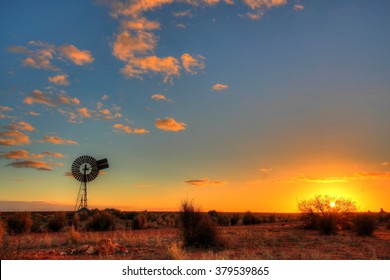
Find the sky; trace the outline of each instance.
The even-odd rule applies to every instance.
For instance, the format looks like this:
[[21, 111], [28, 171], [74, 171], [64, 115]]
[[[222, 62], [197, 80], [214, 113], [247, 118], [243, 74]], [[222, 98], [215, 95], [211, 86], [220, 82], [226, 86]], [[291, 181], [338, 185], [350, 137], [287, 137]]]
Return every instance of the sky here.
[[320, 194], [352, 199], [362, 211], [390, 210], [390, 30], [390, 1], [331, 0], [149, 0], [31, 1], [15, 0], [0, 3], [0, 169], [0, 211], [74, 210], [80, 185], [70, 174], [71, 165], [78, 156], [89, 155], [98, 160], [107, 158], [110, 166], [88, 185], [88, 208], [115, 208], [123, 210], [178, 211], [182, 201], [189, 200], [205, 211], [298, 212], [297, 203]]

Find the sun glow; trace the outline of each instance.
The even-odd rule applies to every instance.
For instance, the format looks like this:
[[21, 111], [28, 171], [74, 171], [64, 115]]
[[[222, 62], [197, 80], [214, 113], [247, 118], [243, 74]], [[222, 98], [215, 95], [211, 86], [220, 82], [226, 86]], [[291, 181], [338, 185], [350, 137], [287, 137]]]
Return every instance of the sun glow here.
[[333, 200], [331, 203], [330, 201], [330, 207], [334, 208], [336, 204], [335, 203]]

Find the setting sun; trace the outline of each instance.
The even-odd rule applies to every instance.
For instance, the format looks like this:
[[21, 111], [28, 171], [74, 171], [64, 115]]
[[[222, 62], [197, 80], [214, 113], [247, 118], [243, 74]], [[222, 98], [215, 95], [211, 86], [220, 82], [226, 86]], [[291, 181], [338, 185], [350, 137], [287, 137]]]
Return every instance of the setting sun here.
[[336, 204], [335, 203], [333, 200], [331, 203], [330, 201], [330, 207], [334, 208]]

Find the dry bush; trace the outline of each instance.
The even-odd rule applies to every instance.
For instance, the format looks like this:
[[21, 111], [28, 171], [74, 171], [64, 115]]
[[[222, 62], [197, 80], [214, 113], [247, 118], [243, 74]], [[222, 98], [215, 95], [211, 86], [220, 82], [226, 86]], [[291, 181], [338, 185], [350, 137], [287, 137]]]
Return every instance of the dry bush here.
[[69, 242], [73, 244], [77, 244], [80, 240], [80, 233], [76, 230], [74, 225], [72, 225], [69, 229]]
[[188, 248], [201, 248], [218, 249], [222, 248], [225, 244], [220, 237], [214, 224], [208, 215], [195, 208], [191, 202], [185, 201], [181, 204], [181, 209], [179, 217], [180, 221], [180, 228], [184, 246]]
[[11, 234], [17, 234], [26, 233], [30, 231], [33, 223], [31, 217], [31, 213], [29, 212], [19, 212], [14, 214], [7, 219], [7, 224], [8, 232]]
[[230, 224], [233, 225], [237, 225], [239, 223], [240, 219], [240, 215], [237, 213], [236, 213], [230, 216]]
[[260, 219], [257, 218], [254, 214], [249, 211], [247, 211], [243, 216], [242, 221], [243, 225], [249, 225], [258, 224], [260, 223]]
[[374, 231], [376, 227], [376, 221], [375, 217], [372, 214], [368, 213], [363, 213], [365, 214], [360, 214], [354, 218], [354, 226], [355, 230], [359, 235], [370, 236], [371, 236]]
[[304, 224], [304, 228], [309, 229], [318, 229], [325, 234], [332, 234], [336, 233], [337, 229], [345, 227], [348, 225], [350, 214], [356, 210], [355, 202], [344, 198], [339, 198], [326, 195], [325, 196], [317, 195], [312, 199], [306, 200], [298, 202], [298, 207], [302, 214], [301, 218]]
[[139, 214], [133, 218], [132, 225], [132, 229], [133, 229], [137, 230], [146, 228], [147, 224], [147, 220], [145, 215], [143, 214]]
[[57, 212], [49, 219], [48, 224], [48, 229], [49, 231], [58, 232], [62, 230], [66, 224], [66, 213], [64, 212]]
[[116, 220], [114, 216], [110, 213], [106, 211], [105, 211], [100, 212], [98, 211], [93, 214], [93, 216], [88, 219], [87, 226], [87, 230], [94, 231], [107, 231], [114, 230], [116, 225]]

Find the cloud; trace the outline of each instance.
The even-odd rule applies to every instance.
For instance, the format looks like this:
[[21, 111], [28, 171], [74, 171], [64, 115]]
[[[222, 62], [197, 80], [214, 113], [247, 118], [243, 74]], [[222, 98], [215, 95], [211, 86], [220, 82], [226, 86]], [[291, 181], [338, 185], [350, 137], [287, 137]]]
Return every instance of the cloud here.
[[273, 171], [273, 169], [272, 168], [268, 168], [264, 167], [259, 170], [263, 173], [269, 173]]
[[35, 111], [31, 111], [30, 110], [29, 115], [34, 116], [40, 116], [40, 113], [34, 112]]
[[353, 181], [368, 180], [390, 180], [390, 172], [358, 172], [356, 173], [355, 173], [343, 176], [338, 176], [318, 177], [314, 177], [302, 176], [288, 180], [285, 182], [294, 183], [298, 183], [302, 182], [307, 183], [320, 183], [324, 184], [335, 183], [344, 183]]
[[160, 23], [156, 21], [151, 21], [143, 17], [135, 20], [123, 20], [122, 22], [122, 26], [120, 26], [124, 29], [127, 29], [139, 31], [146, 30], [153, 30], [160, 29]]
[[113, 44], [113, 55], [117, 58], [123, 61], [129, 61], [137, 55], [140, 54], [142, 55], [154, 50], [157, 43], [156, 38], [154, 34], [150, 32], [140, 31], [133, 35], [126, 30], [118, 34], [117, 34], [115, 42]]
[[142, 75], [155, 72], [163, 75], [163, 79], [164, 83], [171, 81], [173, 76], [180, 76], [179, 69], [180, 71], [180, 66], [178, 60], [175, 58], [170, 56], [161, 58], [156, 56], [147, 56], [145, 57], [139, 57], [131, 59], [129, 62], [121, 71], [122, 74], [129, 77], [138, 78], [142, 79]]
[[161, 94], [153, 94], [151, 97], [151, 99], [155, 100], [159, 100], [157, 101], [162, 100], [167, 101], [171, 101], [171, 99], [170, 99], [165, 96]]
[[68, 76], [69, 75], [64, 74], [63, 75], [59, 75], [51, 77], [48, 77], [48, 80], [52, 83], [59, 85], [61, 85], [65, 86], [69, 85]]
[[252, 11], [247, 13], [248, 18], [252, 19], [253, 20], [257, 20], [261, 19], [264, 14], [266, 10], [276, 6], [281, 6], [286, 4], [288, 0], [243, 0], [243, 1]]
[[130, 128], [129, 126], [122, 124], [114, 124], [113, 127], [114, 130], [118, 132], [121, 132], [129, 134], [146, 134], [150, 132], [150, 131], [147, 130], [142, 128]]
[[17, 123], [13, 123], [6, 127], [12, 130], [21, 130], [30, 131], [34, 131], [35, 129], [32, 125], [26, 122], [22, 121], [21, 121]]
[[80, 104], [80, 100], [78, 98], [74, 97], [75, 98], [70, 97], [65, 94], [58, 94], [54, 96], [53, 97], [51, 93], [46, 93], [39, 90], [35, 90], [29, 94], [23, 101], [24, 103], [28, 105], [39, 104], [51, 107], [55, 107], [61, 105], [78, 105]]
[[213, 85], [211, 89], [215, 91], [221, 91], [226, 90], [230, 87], [229, 86], [225, 84], [221, 84], [217, 83], [218, 84]]
[[299, 4], [295, 4], [297, 5], [294, 5], [294, 10], [295, 10], [299, 11], [304, 10], [304, 5]]
[[187, 124], [180, 122], [178, 122], [174, 119], [170, 117], [168, 117], [164, 119], [157, 119], [155, 122], [155, 127], [161, 130], [168, 131], [178, 131], [185, 130], [187, 125]]
[[192, 17], [193, 15], [191, 10], [184, 10], [186, 11], [177, 12], [173, 13], [174, 17], [180, 18], [183, 17]]
[[78, 113], [82, 116], [86, 118], [91, 118], [91, 113], [89, 109], [85, 107], [81, 107], [83, 108], [77, 108], [76, 111]]
[[201, 179], [195, 179], [184, 181], [186, 183], [195, 186], [222, 186], [228, 183], [224, 181], [212, 180], [207, 178], [203, 178]]
[[75, 64], [80, 66], [85, 64], [89, 64], [93, 62], [95, 60], [94, 59], [90, 51], [86, 50], [80, 50], [76, 47], [73, 45], [63, 45], [58, 48], [59, 52], [64, 56]]
[[109, 96], [107, 95], [103, 95], [102, 100], [105, 101], [109, 99]]
[[12, 111], [13, 109], [11, 107], [5, 106], [0, 106], [0, 110], [3, 111]]
[[42, 158], [45, 156], [41, 154], [31, 154], [26, 150], [15, 150], [1, 155], [0, 154], [0, 158], [13, 159], [33, 159]]
[[34, 47], [38, 47], [38, 49], [29, 49], [23, 46], [13, 46], [9, 48], [9, 51], [16, 53], [21, 53], [27, 56], [23, 61], [23, 65], [29, 67], [40, 69], [50, 70], [55, 71], [59, 71], [59, 68], [51, 64], [55, 54], [55, 46], [45, 43], [37, 41], [30, 41], [28, 44]]
[[38, 142], [42, 143], [46, 142], [51, 143], [57, 145], [77, 145], [78, 143], [72, 140], [64, 139], [60, 137], [52, 136], [43, 136], [45, 137], [41, 140], [38, 140]]
[[63, 158], [64, 156], [64, 155], [60, 153], [46, 152], [42, 152], [41, 154], [45, 156], [47, 156], [59, 158]]
[[198, 72], [194, 69], [196, 69], [200, 70], [205, 68], [205, 66], [204, 62], [205, 58], [202, 56], [198, 55], [197, 59], [189, 54], [187, 53], [186, 53], [181, 56], [182, 63], [184, 68], [186, 72], [193, 74], [195, 74]]
[[30, 168], [43, 171], [52, 171], [52, 166], [56, 166], [57, 165], [41, 161], [25, 160], [27, 161], [18, 161], [7, 164], [7, 166], [11, 166], [17, 168]]
[[20, 146], [27, 145], [31, 144], [31, 142], [28, 135], [24, 134], [23, 132], [17, 131], [6, 131], [1, 133], [0, 132], [0, 136], [5, 138], [0, 138], [0, 145], [5, 146]]

